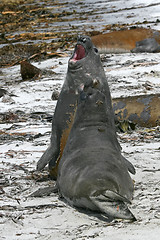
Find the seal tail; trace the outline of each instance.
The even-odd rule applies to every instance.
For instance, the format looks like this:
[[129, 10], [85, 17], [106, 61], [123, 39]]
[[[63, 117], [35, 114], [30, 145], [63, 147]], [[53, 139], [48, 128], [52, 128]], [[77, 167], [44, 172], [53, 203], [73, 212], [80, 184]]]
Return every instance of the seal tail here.
[[93, 194], [95, 195], [90, 196], [91, 201], [98, 207], [101, 212], [106, 213], [107, 216], [110, 217], [121, 219], [125, 219], [129, 220], [136, 221], [136, 219], [125, 203], [126, 202], [130, 203], [130, 201], [124, 197], [120, 195], [119, 194], [109, 190], [108, 190], [103, 193], [98, 195]]

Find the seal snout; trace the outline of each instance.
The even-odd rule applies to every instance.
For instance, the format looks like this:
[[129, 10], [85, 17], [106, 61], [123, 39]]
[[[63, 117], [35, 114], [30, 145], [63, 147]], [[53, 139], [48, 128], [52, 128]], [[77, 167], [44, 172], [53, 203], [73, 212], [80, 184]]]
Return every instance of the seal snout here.
[[78, 61], [82, 60], [83, 59], [88, 56], [89, 52], [93, 52], [97, 54], [98, 52], [98, 51], [95, 47], [94, 48], [92, 43], [90, 37], [81, 35], [79, 36], [78, 36], [77, 40], [77, 44], [76, 44], [74, 52], [72, 56], [69, 61], [70, 62], [74, 64]]
[[78, 42], [86, 43], [87, 39], [87, 36], [79, 35], [77, 41], [78, 39]]

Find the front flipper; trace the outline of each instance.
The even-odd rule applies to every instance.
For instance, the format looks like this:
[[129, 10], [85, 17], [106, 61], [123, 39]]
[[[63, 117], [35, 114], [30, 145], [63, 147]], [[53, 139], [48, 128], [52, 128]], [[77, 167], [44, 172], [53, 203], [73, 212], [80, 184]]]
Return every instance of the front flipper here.
[[50, 145], [41, 157], [37, 163], [37, 170], [39, 171], [43, 169], [44, 169], [44, 168], [50, 161], [55, 162], [56, 162], [57, 156], [55, 158], [55, 151], [52, 145]]
[[129, 209], [125, 203], [126, 202], [130, 203], [130, 201], [124, 197], [120, 195], [119, 194], [109, 190], [108, 190], [98, 195], [94, 194], [91, 196], [90, 197], [91, 201], [98, 207], [100, 211], [107, 214], [107, 215], [115, 218], [124, 219], [135, 221], [136, 219]]
[[122, 157], [127, 167], [129, 172], [135, 175], [136, 171], [132, 163], [129, 161], [123, 156]]
[[52, 163], [52, 166], [56, 165], [57, 158], [59, 154], [59, 146], [58, 148], [59, 144], [58, 139], [56, 132], [56, 130], [55, 121], [53, 117], [52, 126], [52, 132], [51, 137], [50, 144], [46, 151], [43, 154], [37, 163], [37, 170], [39, 171], [43, 169], [44, 169], [44, 168], [48, 163]]
[[42, 197], [51, 195], [53, 193], [58, 193], [58, 189], [56, 184], [55, 186], [45, 187], [46, 188], [41, 188], [37, 190], [30, 195], [28, 196], [31, 197]]

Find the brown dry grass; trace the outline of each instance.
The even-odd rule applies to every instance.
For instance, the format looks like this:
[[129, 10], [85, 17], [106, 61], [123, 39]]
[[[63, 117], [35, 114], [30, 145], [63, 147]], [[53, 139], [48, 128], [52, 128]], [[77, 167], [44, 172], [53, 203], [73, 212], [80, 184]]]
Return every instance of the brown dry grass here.
[[31, 3], [35, 0], [1, 0], [0, 3], [0, 7], [1, 11], [14, 10], [18, 5], [22, 4], [26, 3], [24, 4], [29, 3]]
[[28, 2], [29, 3], [30, 1], [30, 3], [34, 1], [32, 0], [1, 0], [1, 4], [6, 4], [4, 5], [11, 4], [22, 4]]

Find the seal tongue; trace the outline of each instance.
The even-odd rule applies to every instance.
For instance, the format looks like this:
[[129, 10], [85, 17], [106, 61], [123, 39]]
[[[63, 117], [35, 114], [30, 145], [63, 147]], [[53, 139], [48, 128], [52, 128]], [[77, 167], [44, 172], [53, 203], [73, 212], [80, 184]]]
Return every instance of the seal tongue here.
[[81, 45], [77, 45], [75, 53], [72, 59], [74, 61], [80, 60], [85, 57], [85, 48]]

